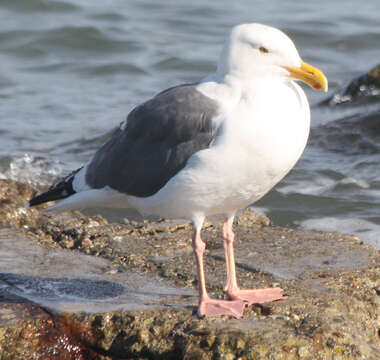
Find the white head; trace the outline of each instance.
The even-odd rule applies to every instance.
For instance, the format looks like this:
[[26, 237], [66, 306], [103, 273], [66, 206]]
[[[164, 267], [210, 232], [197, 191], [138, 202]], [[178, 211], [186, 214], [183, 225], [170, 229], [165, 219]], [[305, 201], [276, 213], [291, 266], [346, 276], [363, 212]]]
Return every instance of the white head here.
[[290, 38], [281, 31], [275, 28], [260, 24], [242, 24], [234, 27], [223, 49], [218, 65], [217, 73], [219, 77], [223, 78], [228, 75], [235, 76], [247, 80], [254, 78], [278, 77], [285, 80], [297, 79], [305, 82], [313, 88], [327, 90], [327, 80], [321, 71], [309, 65], [302, 61], [294, 44]]

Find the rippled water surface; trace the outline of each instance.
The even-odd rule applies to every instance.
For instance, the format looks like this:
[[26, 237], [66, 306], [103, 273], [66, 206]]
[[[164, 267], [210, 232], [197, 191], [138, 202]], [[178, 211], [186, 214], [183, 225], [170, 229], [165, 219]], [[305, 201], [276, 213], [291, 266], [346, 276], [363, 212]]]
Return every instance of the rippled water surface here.
[[[304, 59], [322, 69], [328, 75], [331, 93], [380, 62], [380, 34], [378, 1], [334, 1], [305, 2], [285, 1], [191, 1], [115, 0], [101, 1], [79, 0], [1, 0], [0, 5], [0, 177], [8, 177], [43, 185], [81, 165], [106, 138], [106, 134], [121, 122], [132, 107], [164, 88], [180, 83], [198, 80], [213, 71], [226, 35], [233, 25], [244, 22], [261, 22], [281, 28], [291, 36]], [[308, 148], [301, 160], [287, 178], [265, 198], [255, 205], [266, 211], [276, 224], [359, 233], [362, 238], [380, 247], [380, 217], [378, 213], [380, 184], [379, 151], [379, 127], [374, 126], [379, 120], [379, 98], [365, 104], [330, 107], [317, 105], [326, 95], [306, 89], [313, 107], [313, 129]], [[373, 119], [356, 122], [345, 121], [355, 116], [366, 116], [373, 111]]]

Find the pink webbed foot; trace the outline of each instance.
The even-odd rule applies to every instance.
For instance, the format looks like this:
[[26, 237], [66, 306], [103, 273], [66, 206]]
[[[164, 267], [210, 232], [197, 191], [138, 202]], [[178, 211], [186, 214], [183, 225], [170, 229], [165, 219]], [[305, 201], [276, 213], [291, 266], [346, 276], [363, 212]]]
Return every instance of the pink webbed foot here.
[[246, 305], [249, 305], [259, 303], [269, 302], [284, 299], [287, 297], [282, 295], [283, 291], [279, 286], [274, 288], [256, 289], [252, 289], [242, 290], [238, 288], [233, 290], [227, 291], [228, 297], [232, 300], [239, 300], [244, 301]]
[[237, 318], [240, 318], [243, 314], [244, 309], [246, 305], [246, 303], [240, 300], [221, 300], [215, 299], [207, 298], [200, 301], [198, 309], [198, 317], [209, 317], [225, 315], [230, 316]]

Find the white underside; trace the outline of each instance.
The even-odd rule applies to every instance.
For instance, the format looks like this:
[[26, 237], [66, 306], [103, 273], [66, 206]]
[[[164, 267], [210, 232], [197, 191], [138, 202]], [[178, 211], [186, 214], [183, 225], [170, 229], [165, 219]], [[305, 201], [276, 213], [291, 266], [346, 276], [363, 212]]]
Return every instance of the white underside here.
[[268, 79], [255, 89], [251, 88], [249, 92], [236, 87], [209, 81], [199, 85], [199, 90], [206, 95], [219, 101], [224, 107], [222, 122], [217, 138], [209, 149], [203, 150], [193, 155], [188, 161], [187, 165], [160, 190], [153, 196], [142, 198], [125, 195], [109, 188], [95, 190], [89, 189], [84, 180], [85, 168], [77, 174], [74, 185], [78, 193], [56, 204], [51, 210], [62, 211], [93, 206], [132, 207], [144, 214], [156, 215], [167, 218], [181, 218], [193, 220], [202, 219], [206, 216], [222, 214], [228, 216], [256, 201], [264, 195], [287, 174], [301, 156], [307, 141], [310, 125], [310, 115], [309, 106], [304, 92], [296, 83]]

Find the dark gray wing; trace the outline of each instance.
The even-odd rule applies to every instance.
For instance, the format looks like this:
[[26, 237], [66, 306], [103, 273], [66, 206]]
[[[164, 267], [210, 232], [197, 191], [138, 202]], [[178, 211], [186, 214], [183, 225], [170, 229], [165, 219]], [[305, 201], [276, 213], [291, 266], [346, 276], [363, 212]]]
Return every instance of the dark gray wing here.
[[123, 193], [140, 197], [147, 197], [154, 194], [185, 166], [188, 159], [195, 153], [210, 146], [216, 132], [216, 123], [212, 119], [218, 115], [218, 104], [195, 89], [195, 85], [190, 84], [168, 89], [160, 93], [155, 97], [132, 110], [128, 116], [125, 128], [116, 130], [111, 139], [98, 150], [87, 167], [86, 182], [93, 188], [101, 188], [108, 186]]

